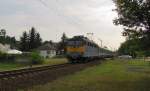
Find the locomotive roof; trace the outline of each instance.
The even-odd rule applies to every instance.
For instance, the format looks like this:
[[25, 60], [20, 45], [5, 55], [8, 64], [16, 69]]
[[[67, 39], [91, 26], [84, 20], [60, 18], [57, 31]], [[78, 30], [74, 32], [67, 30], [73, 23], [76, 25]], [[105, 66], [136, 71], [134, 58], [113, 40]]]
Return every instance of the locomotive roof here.
[[72, 38], [68, 40], [71, 41], [83, 41], [88, 42], [98, 47], [98, 45], [93, 41], [86, 37], [82, 36], [75, 36]]
[[69, 41], [86, 41], [90, 42], [92, 41], [87, 38], [88, 37], [80, 36], [74, 36], [74, 37], [69, 39]]

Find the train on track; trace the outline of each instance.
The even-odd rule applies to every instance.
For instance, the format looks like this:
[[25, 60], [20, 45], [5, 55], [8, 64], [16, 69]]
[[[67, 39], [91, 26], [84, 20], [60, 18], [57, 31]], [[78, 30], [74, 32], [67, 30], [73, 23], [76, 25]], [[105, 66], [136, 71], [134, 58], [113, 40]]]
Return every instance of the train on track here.
[[68, 39], [66, 43], [67, 43], [66, 49], [67, 53], [67, 57], [69, 61], [73, 63], [78, 62], [84, 62], [95, 59], [102, 58], [109, 58], [113, 57], [113, 52], [103, 48], [99, 47], [98, 44], [97, 44], [93, 41], [86, 37], [82, 36], [75, 36], [72, 38]]

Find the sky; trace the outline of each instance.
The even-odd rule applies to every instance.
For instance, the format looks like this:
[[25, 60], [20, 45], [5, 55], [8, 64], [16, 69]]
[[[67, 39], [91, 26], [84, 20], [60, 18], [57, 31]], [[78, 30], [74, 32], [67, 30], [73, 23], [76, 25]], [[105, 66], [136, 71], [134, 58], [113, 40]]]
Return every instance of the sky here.
[[0, 29], [4, 28], [5, 29], [7, 30], [7, 34], [11, 36], [15, 36], [18, 40], [20, 36], [21, 36], [23, 31], [27, 31], [31, 29], [31, 27], [35, 27], [38, 32], [40, 32], [41, 36], [43, 40], [48, 40], [59, 41], [61, 37], [63, 32], [65, 32], [68, 37], [72, 37], [78, 35], [82, 35], [87, 36], [87, 33], [93, 33], [92, 39], [98, 43], [99, 44], [101, 43], [100, 40], [102, 40], [102, 44], [103, 46], [107, 46], [108, 48], [113, 50], [118, 48], [123, 41], [126, 40], [120, 35], [123, 30], [121, 26], [115, 26], [113, 23], [113, 19], [117, 18], [117, 13], [111, 10], [115, 9], [115, 6], [112, 0], [0, 0]]

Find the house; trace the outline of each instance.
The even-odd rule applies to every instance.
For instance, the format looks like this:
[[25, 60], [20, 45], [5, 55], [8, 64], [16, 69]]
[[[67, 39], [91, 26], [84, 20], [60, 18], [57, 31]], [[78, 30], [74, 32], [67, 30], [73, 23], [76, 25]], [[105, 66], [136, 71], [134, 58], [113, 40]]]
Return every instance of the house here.
[[43, 45], [38, 48], [38, 52], [39, 51], [41, 56], [45, 58], [51, 58], [55, 56], [56, 56], [56, 46], [52, 43], [47, 43]]

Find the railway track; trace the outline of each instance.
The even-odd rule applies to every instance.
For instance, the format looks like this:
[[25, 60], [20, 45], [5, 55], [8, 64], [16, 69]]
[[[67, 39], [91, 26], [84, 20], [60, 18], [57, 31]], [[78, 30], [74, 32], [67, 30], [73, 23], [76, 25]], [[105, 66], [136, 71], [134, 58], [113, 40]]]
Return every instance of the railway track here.
[[9, 71], [0, 72], [0, 91], [18, 91], [18, 89], [26, 89], [25, 91], [27, 91], [28, 88], [30, 88], [36, 85], [42, 85], [54, 80], [60, 77], [70, 74], [72, 74], [80, 70], [84, 69], [88, 67], [93, 66], [100, 63], [100, 61], [94, 61], [96, 62], [92, 62], [81, 64], [68, 64], [70, 63], [56, 65], [50, 66], [45, 66], [30, 68], [21, 69], [17, 70]]
[[[51, 78], [52, 77], [49, 77], [47, 76], [51, 74], [49, 73], [53, 73], [55, 70], [70, 66], [73, 64], [66, 63], [64, 64], [55, 65], [47, 66], [36, 67], [30, 68], [32, 67], [28, 68], [20, 69], [16, 70], [6, 71], [0, 72], [0, 91], [17, 91], [18, 89], [22, 89], [31, 87], [35, 85], [46, 83], [48, 80], [49, 82], [49, 78]], [[53, 78], [54, 78], [53, 76], [52, 79]]]
[[64, 67], [72, 65], [73, 64], [66, 63], [64, 64], [55, 65], [47, 66], [49, 65], [45, 66], [35, 67], [31, 68], [33, 67], [21, 69], [8, 71], [4, 71], [0, 72], [0, 79], [11, 77], [21, 75], [27, 74], [31, 74], [37, 72], [48, 70], [52, 69], [56, 69], [62, 67]]

